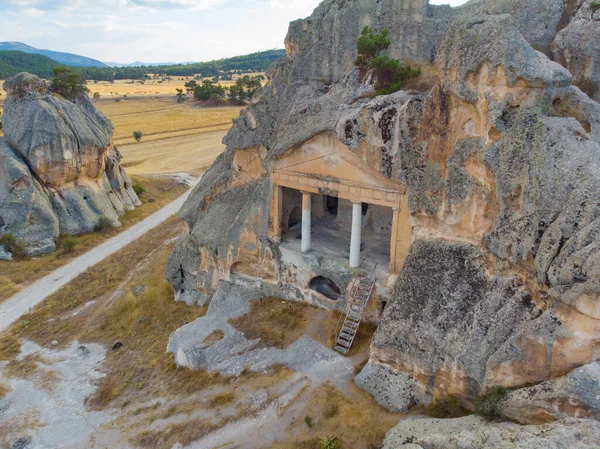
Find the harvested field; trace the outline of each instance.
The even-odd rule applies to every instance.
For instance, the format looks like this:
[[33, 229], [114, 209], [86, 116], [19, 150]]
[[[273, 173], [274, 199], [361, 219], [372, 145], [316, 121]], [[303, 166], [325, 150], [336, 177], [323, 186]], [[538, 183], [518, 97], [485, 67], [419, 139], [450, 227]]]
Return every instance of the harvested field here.
[[[114, 139], [125, 159], [123, 162], [129, 174], [179, 173], [184, 172], [199, 175], [205, 171], [225, 148], [221, 141], [231, 125], [233, 119], [239, 115], [240, 107], [225, 106], [221, 107], [203, 108], [192, 102], [186, 103], [177, 103], [173, 98], [140, 98], [120, 101], [99, 101], [95, 103], [96, 107], [109, 117], [115, 126]], [[143, 133], [142, 142], [136, 143], [132, 135], [137, 129]]]
[[[184, 84], [195, 78], [190, 76], [186, 77], [174, 77], [170, 79], [157, 79], [145, 80], [143, 84], [137, 80], [115, 80], [114, 84], [106, 81], [89, 81], [87, 86], [92, 96], [96, 92], [101, 95], [101, 98], [116, 98], [125, 96], [141, 96], [145, 97], [162, 96], [175, 96], [175, 91], [178, 87], [185, 90]], [[234, 75], [232, 81], [220, 81], [217, 83], [224, 86], [228, 86], [234, 84], [239, 75]], [[261, 72], [241, 75], [241, 76], [250, 75], [248, 76], [265, 75]], [[212, 80], [212, 77], [207, 77], [202, 79]], [[201, 81], [196, 82], [201, 83]]]

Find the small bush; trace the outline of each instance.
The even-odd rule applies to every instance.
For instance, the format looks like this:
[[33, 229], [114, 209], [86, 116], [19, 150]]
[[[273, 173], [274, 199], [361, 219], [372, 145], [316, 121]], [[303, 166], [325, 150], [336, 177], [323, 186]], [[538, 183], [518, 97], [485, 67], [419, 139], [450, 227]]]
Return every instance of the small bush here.
[[132, 185], [132, 187], [134, 191], [138, 197], [145, 193], [147, 191], [146, 190], [143, 185], [143, 184], [138, 181], [134, 181]]
[[94, 100], [96, 100], [100, 99], [101, 95], [99, 92], [94, 92], [93, 97]]
[[89, 91], [85, 85], [85, 81], [79, 74], [74, 72], [70, 69], [65, 67], [58, 67], [52, 70], [54, 76], [51, 82], [51, 90], [56, 93], [70, 100], [72, 100], [78, 96]]
[[365, 70], [374, 69], [377, 77], [377, 83], [376, 87], [378, 95], [388, 95], [401, 89], [406, 80], [418, 78], [421, 73], [419, 69], [414, 69], [408, 64], [401, 64], [399, 60], [393, 59], [386, 55], [380, 55], [382, 51], [388, 48], [391, 42], [388, 37], [388, 30], [384, 29], [380, 34], [374, 34], [371, 28], [365, 27], [357, 42], [357, 48], [358, 56], [355, 62], [355, 65]]
[[111, 220], [104, 216], [100, 217], [94, 229], [95, 232], [106, 232], [110, 229], [112, 228], [112, 224]]
[[340, 449], [340, 444], [337, 438], [338, 437], [334, 437], [328, 436], [330, 437], [324, 437], [319, 440], [319, 449]]
[[308, 416], [307, 415], [304, 419], [304, 421], [308, 428], [312, 428], [313, 426], [312, 418]]
[[60, 246], [64, 254], [68, 254], [72, 252], [77, 244], [77, 238], [74, 236], [68, 235], [63, 238], [61, 242]]
[[432, 417], [442, 419], [463, 417], [470, 414], [461, 404], [456, 396], [451, 395], [446, 397], [436, 399], [429, 407], [427, 414]]
[[22, 260], [28, 258], [28, 254], [26, 250], [26, 244], [24, 240], [17, 238], [11, 234], [4, 234], [0, 239], [0, 246], [3, 246], [6, 251], [10, 253], [15, 260]]
[[600, 9], [600, 0], [595, 0], [591, 2], [591, 7], [594, 12], [599, 9]]
[[137, 130], [138, 131], [134, 131], [132, 135], [136, 142], [140, 142], [143, 136], [143, 133], [141, 131]]
[[501, 386], [496, 386], [486, 393], [486, 394], [478, 396], [475, 401], [475, 413], [489, 420], [499, 420], [503, 418], [499, 408], [500, 404], [504, 400], [508, 393], [508, 389]]

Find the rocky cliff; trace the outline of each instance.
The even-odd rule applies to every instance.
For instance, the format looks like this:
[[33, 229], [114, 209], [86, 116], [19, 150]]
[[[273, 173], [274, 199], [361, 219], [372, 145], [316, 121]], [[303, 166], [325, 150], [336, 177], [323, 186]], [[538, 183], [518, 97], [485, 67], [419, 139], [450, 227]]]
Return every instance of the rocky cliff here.
[[119, 217], [141, 203], [132, 188], [131, 183], [120, 163], [121, 156], [112, 141], [112, 123], [94, 108], [87, 96], [83, 95], [71, 101], [49, 91], [43, 81], [33, 75], [22, 73], [6, 81], [3, 88], [7, 93], [2, 120], [4, 137], [0, 139], [0, 234], [11, 234], [26, 241], [29, 254], [35, 255], [53, 251], [56, 247], [55, 242], [59, 234], [78, 234], [93, 231], [102, 216], [115, 226], [119, 225]]
[[[498, 385], [517, 390], [542, 383], [557, 395], [538, 394], [534, 407], [529, 403], [524, 423], [571, 416], [600, 416], [600, 405], [585, 398], [600, 396], [599, 383], [563, 380], [579, 367], [590, 367], [600, 356], [600, 105], [576, 85], [591, 87], [600, 72], [593, 64], [598, 47], [568, 38], [582, 32], [592, 42], [594, 32], [581, 30], [598, 24], [593, 2], [474, 0], [461, 8], [435, 7], [424, 1], [326, 0], [309, 19], [292, 22], [287, 40], [288, 58], [272, 67], [268, 82], [235, 122], [225, 141], [227, 148], [207, 173], [180, 212], [190, 231], [173, 252], [167, 271], [179, 299], [194, 302], [209, 301], [220, 279], [229, 279], [233, 265], [279, 289], [283, 297], [302, 296], [300, 283], [293, 277], [269, 231], [270, 171], [278, 157], [316, 136], [334, 136], [372, 168], [407, 187], [413, 243], [399, 275], [390, 279], [393, 289], [372, 344], [370, 362], [356, 381], [390, 409], [403, 410], [451, 395], [459, 397], [468, 408], [475, 397]], [[389, 51], [393, 56], [433, 66], [437, 79], [427, 92], [404, 90], [388, 96], [375, 96], [372, 77], [361, 79], [351, 63], [356, 56], [356, 38], [364, 25], [389, 29], [393, 42]], [[511, 407], [525, 409], [523, 397], [514, 396]], [[337, 281], [335, 272], [323, 274]], [[569, 58], [557, 58], [562, 50]], [[314, 271], [328, 269], [324, 263]]]

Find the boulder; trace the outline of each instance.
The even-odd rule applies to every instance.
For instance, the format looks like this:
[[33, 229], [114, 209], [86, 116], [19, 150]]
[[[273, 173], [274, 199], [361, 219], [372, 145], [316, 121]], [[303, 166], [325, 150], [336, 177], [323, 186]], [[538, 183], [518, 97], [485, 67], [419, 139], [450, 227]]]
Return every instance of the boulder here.
[[105, 217], [115, 226], [119, 226], [119, 216], [141, 204], [132, 188], [131, 182], [120, 164], [121, 156], [112, 141], [112, 123], [96, 110], [87, 96], [82, 95], [71, 101], [49, 91], [42, 80], [33, 75], [22, 73], [6, 81], [4, 87], [8, 95], [4, 104], [3, 125], [4, 136], [0, 141], [0, 216], [4, 221], [2, 232], [12, 234], [26, 241], [29, 254], [36, 255], [55, 250], [55, 241], [59, 234], [78, 234], [93, 231], [101, 217]]

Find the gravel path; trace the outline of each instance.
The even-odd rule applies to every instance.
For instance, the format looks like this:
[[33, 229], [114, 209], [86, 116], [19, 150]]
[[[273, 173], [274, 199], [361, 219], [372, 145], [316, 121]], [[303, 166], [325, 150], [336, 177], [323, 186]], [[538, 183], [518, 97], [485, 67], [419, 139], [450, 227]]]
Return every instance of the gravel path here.
[[0, 332], [4, 331], [30, 309], [67, 284], [90, 267], [100, 262], [145, 234], [177, 213], [191, 192], [192, 188], [180, 197], [142, 221], [79, 257], [29, 286], [0, 305]]

